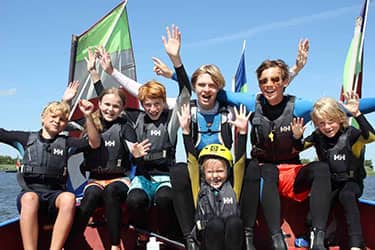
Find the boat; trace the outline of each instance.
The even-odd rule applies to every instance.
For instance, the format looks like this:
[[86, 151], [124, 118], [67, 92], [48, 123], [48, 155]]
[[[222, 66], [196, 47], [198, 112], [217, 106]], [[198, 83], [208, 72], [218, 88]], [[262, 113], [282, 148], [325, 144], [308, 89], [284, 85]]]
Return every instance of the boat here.
[[[282, 198], [282, 229], [289, 249], [308, 249], [295, 247], [295, 238], [309, 231], [305, 224], [305, 220], [308, 209], [308, 200], [302, 203]], [[84, 233], [84, 237], [74, 240], [69, 249], [109, 249], [110, 241], [109, 243], [108, 232], [103, 217], [103, 213], [102, 209], [97, 209]], [[124, 208], [124, 225], [121, 236], [121, 244], [123, 249], [128, 250], [145, 249], [144, 245], [138, 246], [138, 237], [142, 235], [151, 236], [155, 236], [159, 242], [163, 242], [165, 249], [184, 249], [182, 244], [172, 240], [163, 237], [155, 233], [135, 228], [130, 226], [126, 226], [126, 208]], [[359, 204], [361, 216], [361, 223], [365, 242], [367, 250], [375, 249], [375, 222], [375, 201], [360, 199]], [[330, 237], [335, 236], [335, 241], [331, 241], [329, 248], [331, 250], [348, 249], [347, 242], [347, 232], [342, 209], [339, 205], [332, 209], [328, 228], [335, 223], [334, 229], [328, 229]], [[10, 220], [0, 223], [0, 235], [1, 249], [10, 249], [14, 250], [23, 249], [19, 225], [19, 218], [15, 218]], [[258, 212], [258, 218], [255, 230], [255, 245], [257, 249], [264, 250], [271, 249], [271, 240], [262, 214]], [[53, 225], [44, 218], [41, 218], [39, 237], [39, 250], [48, 249], [51, 237], [52, 229]], [[155, 214], [150, 217], [155, 219]]]

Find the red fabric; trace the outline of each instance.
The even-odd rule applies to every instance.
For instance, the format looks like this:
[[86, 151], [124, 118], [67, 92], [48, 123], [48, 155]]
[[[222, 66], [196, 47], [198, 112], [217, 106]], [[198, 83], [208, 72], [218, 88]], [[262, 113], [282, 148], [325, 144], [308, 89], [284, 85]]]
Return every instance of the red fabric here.
[[302, 164], [280, 164], [279, 166], [278, 164], [279, 174], [279, 193], [283, 196], [294, 200], [300, 202], [304, 201], [308, 196], [310, 190], [305, 191], [301, 193], [296, 194], [293, 189], [296, 176], [300, 170], [304, 165]]

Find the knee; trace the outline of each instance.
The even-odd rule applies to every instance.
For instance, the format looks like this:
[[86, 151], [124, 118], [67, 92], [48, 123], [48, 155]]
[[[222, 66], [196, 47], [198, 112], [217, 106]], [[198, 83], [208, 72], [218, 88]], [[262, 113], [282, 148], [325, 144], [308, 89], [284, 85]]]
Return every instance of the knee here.
[[170, 174], [171, 182], [173, 189], [179, 190], [183, 190], [187, 188], [190, 188], [190, 179], [188, 171], [187, 164], [185, 163], [177, 163], [177, 164], [170, 168]]
[[155, 206], [156, 206], [160, 209], [168, 209], [172, 207], [172, 200], [171, 189], [168, 187], [163, 187], [156, 192], [154, 199]]
[[134, 189], [129, 192], [129, 193], [126, 200], [126, 203], [128, 207], [129, 208], [134, 210], [139, 209], [145, 209], [148, 207], [149, 201], [147, 194], [141, 189]]
[[225, 227], [224, 220], [222, 218], [218, 217], [213, 217], [207, 222], [206, 229], [207, 232], [215, 233], [224, 232]]
[[265, 163], [260, 167], [261, 171], [261, 176], [262, 176], [264, 181], [267, 182], [278, 182], [279, 172], [279, 171], [276, 165], [274, 164]]
[[27, 212], [36, 211], [39, 209], [39, 198], [37, 194], [33, 192], [27, 192], [23, 194], [20, 200], [21, 205], [21, 209], [24, 211], [29, 211]]
[[330, 169], [328, 163], [319, 161], [317, 162], [310, 163], [313, 165], [311, 168], [313, 171], [315, 179], [316, 178], [329, 178], [330, 180], [331, 172], [330, 174]]
[[90, 186], [85, 190], [82, 202], [81, 201], [81, 206], [83, 205], [82, 203], [93, 204], [95, 204], [101, 199], [102, 195], [102, 189], [99, 188], [95, 186]]
[[72, 193], [68, 192], [64, 192], [60, 194], [59, 194], [56, 200], [56, 206], [59, 210], [60, 211], [71, 211], [75, 209], [75, 195]]
[[229, 229], [229, 228], [232, 229], [239, 229], [240, 232], [242, 228], [242, 221], [239, 216], [229, 216], [226, 220], [225, 227]]

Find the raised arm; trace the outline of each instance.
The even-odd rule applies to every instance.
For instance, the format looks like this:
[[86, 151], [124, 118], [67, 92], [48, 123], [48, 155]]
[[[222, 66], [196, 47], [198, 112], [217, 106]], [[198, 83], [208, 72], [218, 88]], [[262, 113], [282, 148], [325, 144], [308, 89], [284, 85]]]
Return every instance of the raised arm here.
[[305, 65], [307, 61], [308, 57], [309, 47], [309, 40], [307, 39], [301, 39], [299, 42], [298, 47], [298, 51], [296, 59], [296, 63], [294, 66], [290, 68], [290, 81], [288, 82], [291, 82], [294, 78], [302, 69]]
[[83, 114], [86, 120], [86, 128], [90, 147], [95, 149], [99, 147], [101, 142], [101, 140], [99, 132], [98, 132], [93, 120], [92, 115], [93, 109], [94, 111], [94, 106], [90, 101], [86, 100], [80, 100], [79, 105], [80, 110]]

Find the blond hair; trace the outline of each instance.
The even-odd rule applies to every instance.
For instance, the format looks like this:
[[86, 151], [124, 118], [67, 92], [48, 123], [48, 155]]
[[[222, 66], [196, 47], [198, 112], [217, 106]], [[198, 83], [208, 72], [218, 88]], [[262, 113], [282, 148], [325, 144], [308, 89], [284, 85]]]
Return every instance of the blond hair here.
[[315, 127], [318, 127], [319, 120], [331, 120], [340, 123], [343, 128], [348, 127], [348, 118], [344, 110], [343, 109], [335, 99], [328, 97], [324, 97], [319, 99], [319, 100], [315, 102], [313, 109], [311, 113], [311, 117]]
[[166, 90], [163, 84], [160, 83], [155, 80], [151, 80], [147, 82], [140, 87], [138, 93], [138, 99], [143, 103], [147, 97], [148, 98], [152, 99], [161, 98], [165, 104], [166, 102]]
[[197, 80], [199, 76], [203, 74], [207, 74], [210, 75], [215, 84], [217, 85], [218, 89], [223, 89], [225, 85], [225, 80], [220, 70], [216, 65], [212, 64], [206, 64], [208, 65], [203, 65], [198, 68], [193, 74], [191, 78], [192, 84], [194, 89]]
[[66, 102], [62, 101], [54, 101], [47, 104], [42, 111], [41, 115], [42, 119], [48, 114], [53, 114], [60, 113], [60, 118], [64, 119], [64, 120], [68, 121], [69, 117], [70, 109], [70, 107]]

